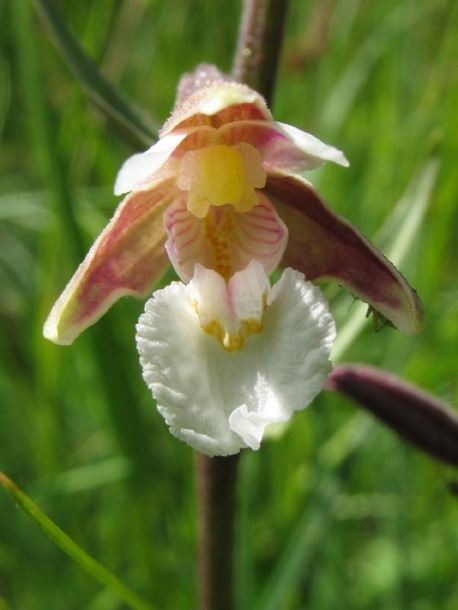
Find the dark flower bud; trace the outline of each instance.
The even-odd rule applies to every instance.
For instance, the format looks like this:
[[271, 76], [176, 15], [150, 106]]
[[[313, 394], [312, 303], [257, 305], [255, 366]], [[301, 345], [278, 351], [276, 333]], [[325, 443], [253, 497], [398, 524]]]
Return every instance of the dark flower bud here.
[[436, 397], [381, 370], [361, 365], [344, 365], [336, 367], [328, 377], [324, 388], [337, 391], [354, 400], [391, 428], [404, 440], [444, 462], [458, 466], [458, 416], [451, 407], [447, 406]]

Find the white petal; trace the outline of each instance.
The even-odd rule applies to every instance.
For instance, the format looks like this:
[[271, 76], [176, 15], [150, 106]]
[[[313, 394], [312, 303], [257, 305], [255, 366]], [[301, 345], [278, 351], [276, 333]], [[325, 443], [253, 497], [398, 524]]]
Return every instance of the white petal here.
[[280, 127], [280, 130], [300, 149], [309, 156], [307, 166], [302, 169], [310, 170], [317, 168], [324, 164], [328, 160], [345, 167], [349, 167], [349, 163], [342, 151], [330, 145], [326, 144], [314, 136], [293, 126], [276, 121], [276, 126]]
[[[200, 113], [210, 116], [214, 115], [221, 111], [226, 109], [232, 105], [249, 104], [260, 104], [261, 97], [256, 91], [252, 90], [245, 86], [238, 83], [228, 83], [220, 82], [217, 86], [213, 85], [208, 88], [212, 90], [211, 95], [204, 95], [205, 90], [196, 97], [198, 101], [194, 109], [195, 114]], [[264, 105], [265, 104], [261, 104], [263, 111], [267, 114], [268, 112]]]
[[[335, 327], [326, 302], [318, 288], [304, 281], [303, 275], [288, 268], [268, 296], [262, 331], [248, 337], [239, 351], [227, 351], [215, 337], [202, 329], [191, 293], [193, 289], [178, 282], [154, 294], [148, 302], [137, 327], [137, 342], [144, 378], [157, 401], [159, 410], [166, 420], [173, 434], [206, 455], [230, 455], [245, 447], [258, 448], [267, 424], [289, 420], [294, 411], [305, 408], [319, 392], [330, 369], [329, 354], [335, 335]], [[255, 263], [240, 274], [247, 284], [259, 273], [260, 263]], [[212, 288], [200, 286], [199, 292], [205, 297]]]
[[251, 261], [247, 268], [234, 274], [227, 283], [215, 270], [206, 269], [200, 265], [196, 265], [194, 276], [188, 288], [188, 295], [192, 302], [197, 304], [197, 309], [200, 325], [205, 331], [219, 338], [225, 348], [233, 351], [240, 348], [247, 337], [261, 329], [264, 309], [270, 289], [270, 283], [261, 265], [255, 261]]
[[136, 190], [145, 190], [149, 188], [149, 184], [155, 173], [170, 157], [179, 145], [189, 134], [191, 130], [183, 130], [179, 133], [175, 133], [164, 137], [157, 142], [145, 152], [136, 154], [128, 158], [124, 163], [118, 173], [115, 183], [114, 191], [115, 195], [119, 195]]

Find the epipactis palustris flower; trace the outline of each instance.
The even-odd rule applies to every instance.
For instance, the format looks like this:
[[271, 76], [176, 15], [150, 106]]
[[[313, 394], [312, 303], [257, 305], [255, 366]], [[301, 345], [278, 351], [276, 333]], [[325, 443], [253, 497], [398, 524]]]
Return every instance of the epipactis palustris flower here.
[[[216, 70], [205, 67], [197, 70], [197, 91], [186, 79], [187, 90], [181, 92], [176, 109], [163, 127], [159, 141], [148, 150], [127, 160], [119, 173], [115, 187], [115, 193], [129, 192], [54, 306], [45, 325], [45, 336], [56, 343], [69, 345], [85, 329], [99, 319], [117, 299], [128, 294], [142, 299], [149, 295], [169, 264], [169, 255], [180, 277], [190, 280], [196, 262], [210, 268], [221, 268], [217, 228], [225, 224], [225, 234], [231, 236], [225, 252], [233, 272], [243, 269], [251, 259], [262, 260], [267, 273], [271, 272], [286, 245], [280, 265], [302, 271], [309, 282], [333, 281], [345, 287], [356, 297], [362, 299], [404, 333], [417, 333], [423, 326], [423, 309], [415, 292], [388, 260], [349, 222], [334, 212], [300, 172], [316, 168], [330, 160], [345, 166], [348, 162], [340, 151], [295, 128], [274, 121], [262, 97], [246, 86], [225, 80]], [[168, 233], [167, 251], [163, 248]]]
[[[232, 81], [210, 66], [200, 66], [193, 76], [182, 79], [176, 108], [162, 129], [159, 141], [148, 150], [127, 160], [116, 177], [115, 194], [129, 193], [54, 306], [43, 330], [46, 337], [59, 344], [69, 344], [124, 294], [145, 298], [153, 289], [170, 261], [185, 284], [175, 283], [150, 299], [138, 327], [138, 343], [145, 377], [173, 433], [207, 454], [229, 454], [245, 446], [258, 447], [266, 423], [288, 419], [293, 411], [305, 406], [317, 394], [329, 369], [328, 357], [335, 330], [326, 302], [310, 281], [334, 281], [346, 287], [403, 332], [416, 333], [423, 325], [423, 309], [415, 293], [394, 267], [348, 222], [333, 211], [301, 173], [332, 161], [344, 166], [349, 165], [342, 152], [293, 127], [274, 121], [262, 97], [249, 87]], [[279, 266], [297, 268], [300, 273], [287, 269], [272, 290], [267, 276]]]

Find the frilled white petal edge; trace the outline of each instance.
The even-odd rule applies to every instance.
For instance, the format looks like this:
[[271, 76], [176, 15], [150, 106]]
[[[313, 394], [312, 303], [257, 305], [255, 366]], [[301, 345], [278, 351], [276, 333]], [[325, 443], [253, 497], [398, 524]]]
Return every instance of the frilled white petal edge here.
[[154, 179], [154, 175], [168, 160], [179, 145], [195, 129], [188, 129], [172, 134], [166, 136], [158, 141], [146, 151], [135, 154], [126, 160], [119, 171], [115, 182], [114, 191], [115, 196], [130, 192], [134, 190], [146, 190], [149, 186], [150, 182]]
[[[227, 351], [216, 337], [204, 331], [199, 322], [199, 305], [194, 299], [211, 291], [215, 273], [201, 268], [197, 287], [176, 282], [155, 294], [148, 302], [137, 327], [137, 342], [144, 378], [158, 404], [158, 409], [165, 419], [173, 434], [208, 456], [233, 454], [246, 447], [258, 449], [267, 424], [289, 420], [294, 411], [305, 408], [321, 390], [325, 379], [331, 368], [329, 354], [335, 335], [335, 326], [326, 301], [318, 288], [305, 281], [303, 275], [290, 269], [285, 270], [268, 295], [260, 332], [249, 335], [239, 351]], [[261, 265], [254, 261], [246, 270], [239, 272], [238, 289], [232, 292], [231, 299], [255, 301], [254, 289], [270, 292], [267, 279]], [[240, 305], [232, 310], [246, 311], [246, 307]], [[224, 292], [220, 298], [229, 300], [228, 293]], [[221, 310], [227, 309], [227, 304], [221, 303]]]
[[314, 136], [291, 125], [278, 122], [276, 122], [276, 126], [289, 138], [291, 142], [307, 155], [308, 159], [303, 169], [310, 170], [320, 167], [327, 161], [331, 161], [344, 167], [348, 167], [349, 163], [343, 152], [336, 148], [323, 142]]

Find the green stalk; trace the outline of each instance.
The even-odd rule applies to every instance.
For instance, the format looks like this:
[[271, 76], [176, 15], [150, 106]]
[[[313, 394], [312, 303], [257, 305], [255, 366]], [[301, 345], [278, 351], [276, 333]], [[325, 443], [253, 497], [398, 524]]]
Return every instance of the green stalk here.
[[239, 38], [233, 69], [233, 74], [239, 81], [249, 85], [261, 93], [271, 105], [275, 85], [288, 8], [289, 0], [245, 0], [240, 27]]
[[218, 457], [210, 458], [197, 452], [196, 457], [196, 479], [198, 503], [199, 535], [200, 544], [198, 561], [199, 565], [199, 610], [233, 610], [233, 568], [234, 528], [236, 509], [236, 490], [237, 468], [240, 454], [226, 457]]

